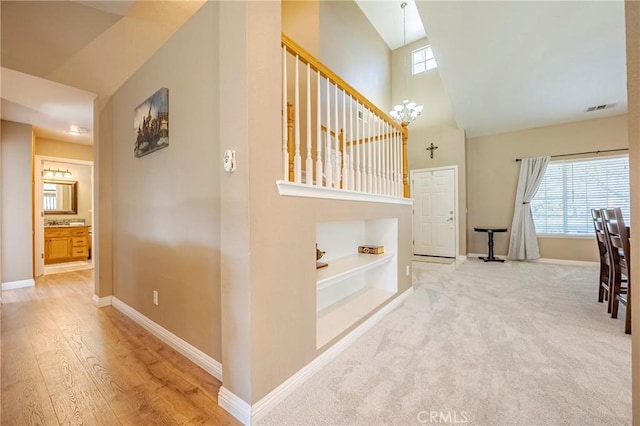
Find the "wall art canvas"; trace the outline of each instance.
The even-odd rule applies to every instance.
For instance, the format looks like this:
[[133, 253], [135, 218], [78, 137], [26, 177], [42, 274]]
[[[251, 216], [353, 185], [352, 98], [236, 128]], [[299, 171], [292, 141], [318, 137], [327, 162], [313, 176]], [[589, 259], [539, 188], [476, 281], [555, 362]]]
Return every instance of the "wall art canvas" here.
[[141, 157], [158, 150], [169, 146], [169, 124], [168, 95], [169, 92], [167, 88], [161, 88], [141, 104], [135, 109], [134, 126], [136, 133], [136, 139], [134, 149], [134, 153], [136, 157]]

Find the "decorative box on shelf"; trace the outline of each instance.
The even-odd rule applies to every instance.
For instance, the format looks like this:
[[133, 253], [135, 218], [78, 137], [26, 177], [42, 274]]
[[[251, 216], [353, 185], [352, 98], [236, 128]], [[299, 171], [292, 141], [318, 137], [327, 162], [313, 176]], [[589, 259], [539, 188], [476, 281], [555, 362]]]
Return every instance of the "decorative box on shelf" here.
[[384, 246], [372, 245], [366, 245], [362, 246], [358, 246], [358, 253], [369, 254], [374, 254], [378, 255], [384, 253]]

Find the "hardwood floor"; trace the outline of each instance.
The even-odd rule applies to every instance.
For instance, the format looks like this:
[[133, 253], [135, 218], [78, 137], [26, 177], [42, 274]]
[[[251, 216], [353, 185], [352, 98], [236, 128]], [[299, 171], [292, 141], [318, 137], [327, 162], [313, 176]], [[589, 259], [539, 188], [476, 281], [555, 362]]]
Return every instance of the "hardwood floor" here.
[[223, 425], [240, 424], [216, 404], [220, 382], [110, 306], [99, 309], [92, 304], [93, 286], [93, 270], [44, 276], [37, 279], [35, 287], [2, 292], [1, 343], [1, 425], [58, 424], [115, 425], [184, 424]]

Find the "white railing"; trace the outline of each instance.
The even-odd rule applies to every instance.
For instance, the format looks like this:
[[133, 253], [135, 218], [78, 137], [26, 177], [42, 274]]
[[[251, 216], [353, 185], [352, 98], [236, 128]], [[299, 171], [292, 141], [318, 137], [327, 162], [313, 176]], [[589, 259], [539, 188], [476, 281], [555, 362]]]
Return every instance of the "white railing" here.
[[282, 148], [284, 181], [313, 186], [398, 197], [408, 196], [406, 157], [407, 128], [397, 123], [302, 48], [283, 35], [282, 42], [283, 87], [282, 92]]

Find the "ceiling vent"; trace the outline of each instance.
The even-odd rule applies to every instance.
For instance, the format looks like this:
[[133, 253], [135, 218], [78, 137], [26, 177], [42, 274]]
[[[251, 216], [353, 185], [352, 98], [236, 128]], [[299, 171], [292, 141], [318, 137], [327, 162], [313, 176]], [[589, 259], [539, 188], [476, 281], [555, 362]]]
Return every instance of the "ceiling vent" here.
[[613, 107], [617, 104], [613, 103], [611, 104], [605, 104], [594, 106], [589, 107], [584, 110], [587, 112], [591, 112], [614, 108]]

